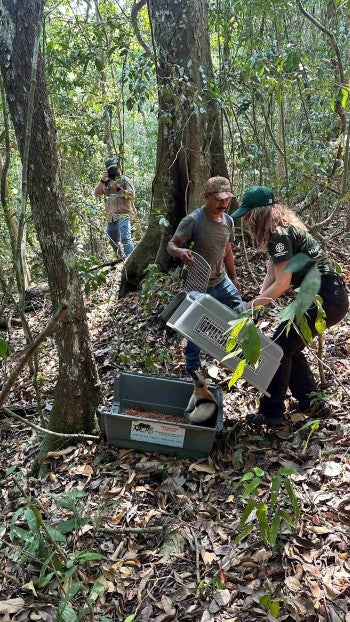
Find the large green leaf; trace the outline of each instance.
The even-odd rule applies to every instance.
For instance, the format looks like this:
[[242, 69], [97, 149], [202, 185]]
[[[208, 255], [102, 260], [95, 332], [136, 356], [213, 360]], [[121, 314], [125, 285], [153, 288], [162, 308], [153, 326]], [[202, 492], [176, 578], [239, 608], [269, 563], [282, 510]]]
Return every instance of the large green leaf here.
[[256, 513], [258, 519], [260, 535], [265, 542], [270, 543], [270, 528], [268, 524], [267, 517], [267, 505], [263, 503], [258, 503]]
[[271, 546], [275, 546], [280, 527], [281, 520], [280, 516], [279, 509], [277, 509], [276, 513], [271, 522], [270, 531], [270, 537], [269, 542]]
[[297, 304], [296, 300], [293, 300], [292, 302], [285, 307], [279, 312], [278, 316], [282, 322], [285, 322], [293, 320], [295, 316]]
[[301, 512], [298, 500], [295, 494], [292, 484], [290, 480], [286, 478], [283, 482], [285, 489], [292, 504], [293, 509], [296, 519], [299, 520]]
[[270, 507], [272, 508], [275, 506], [281, 486], [282, 481], [282, 477], [281, 475], [277, 475], [272, 478], [271, 487], [271, 494]]
[[300, 319], [299, 323], [299, 327], [303, 337], [305, 339], [306, 343], [311, 343], [311, 342], [313, 338], [312, 332], [309, 326], [305, 317], [305, 315], [303, 315]]
[[38, 527], [36, 518], [35, 514], [31, 508], [26, 508], [25, 513], [26, 518], [29, 528], [31, 532], [36, 532]]
[[257, 477], [255, 477], [244, 487], [244, 491], [242, 495], [242, 500], [243, 500], [248, 496], [251, 494], [256, 494], [257, 489], [261, 482], [261, 478]]
[[237, 365], [228, 383], [228, 388], [231, 388], [236, 382], [239, 378], [241, 378], [244, 372], [246, 365], [246, 359], [242, 359]]
[[315, 322], [315, 328], [319, 334], [323, 334], [325, 331], [327, 327], [326, 320], [326, 314], [323, 308], [323, 300], [321, 296], [317, 295], [315, 297], [315, 302], [317, 306], [317, 316]]
[[107, 582], [105, 578], [106, 577], [100, 576], [94, 583], [91, 589], [89, 597], [90, 602], [95, 602], [100, 595], [104, 590]]
[[309, 263], [310, 263], [310, 258], [304, 253], [298, 253], [292, 257], [288, 262], [283, 272], [296, 272], [302, 269]]
[[84, 525], [89, 523], [88, 519], [84, 518], [72, 518], [65, 520], [61, 521], [55, 525], [55, 529], [62, 534], [70, 533], [71, 532], [78, 528], [80, 528]]
[[245, 524], [250, 515], [256, 506], [256, 503], [254, 499], [250, 499], [242, 514], [240, 521], [240, 525], [243, 527]]
[[234, 544], [236, 544], [243, 540], [254, 528], [255, 527], [254, 523], [250, 523], [243, 528], [243, 529], [234, 540]]
[[244, 335], [241, 344], [244, 356], [249, 364], [255, 365], [259, 359], [260, 353], [260, 341], [259, 334], [253, 321], [249, 320], [246, 325], [244, 329]]
[[296, 304], [296, 308], [295, 313], [297, 322], [299, 322], [302, 316], [312, 304], [316, 295], [320, 288], [321, 281], [321, 277], [320, 272], [317, 265], [314, 265], [309, 271], [304, 278], [302, 282], [298, 292], [295, 300]]
[[230, 327], [230, 331], [228, 339], [226, 345], [226, 351], [229, 352], [233, 350], [236, 346], [240, 332], [243, 328], [247, 322], [248, 318], [234, 320], [231, 322], [229, 322]]

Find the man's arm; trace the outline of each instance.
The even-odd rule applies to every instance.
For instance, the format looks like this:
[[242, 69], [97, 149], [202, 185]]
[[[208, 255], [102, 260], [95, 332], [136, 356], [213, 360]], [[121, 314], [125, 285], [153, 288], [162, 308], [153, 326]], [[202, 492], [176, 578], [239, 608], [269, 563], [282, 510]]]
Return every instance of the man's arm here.
[[191, 251], [186, 248], [182, 247], [186, 241], [181, 239], [178, 235], [174, 235], [168, 243], [167, 247], [167, 251], [169, 255], [175, 258], [180, 258], [185, 265], [191, 265], [194, 261]]
[[234, 257], [231, 243], [229, 242], [226, 247], [226, 254], [225, 252], [224, 262], [226, 269], [228, 275], [237, 289], [240, 291], [239, 281], [238, 283]]
[[94, 193], [95, 197], [97, 197], [101, 196], [106, 193], [105, 192], [105, 186], [106, 182], [108, 179], [108, 173], [107, 171], [103, 171], [102, 175], [101, 173], [101, 178], [99, 182], [95, 188]]

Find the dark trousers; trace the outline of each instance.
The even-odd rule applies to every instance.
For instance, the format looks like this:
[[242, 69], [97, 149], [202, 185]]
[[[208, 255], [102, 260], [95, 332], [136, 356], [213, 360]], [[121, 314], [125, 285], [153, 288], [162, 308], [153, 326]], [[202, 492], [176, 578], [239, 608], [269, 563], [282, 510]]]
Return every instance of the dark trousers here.
[[[310, 406], [310, 399], [309, 394], [318, 390], [315, 379], [303, 351], [306, 345], [304, 340], [295, 327], [291, 326], [289, 332], [286, 331], [287, 321], [278, 326], [273, 337], [274, 341], [283, 349], [283, 354], [280, 365], [267, 390], [271, 397], [264, 396], [261, 398], [259, 411], [266, 417], [280, 419], [284, 412], [284, 402], [288, 388], [293, 396], [299, 403], [300, 410], [304, 410]], [[319, 294], [323, 300], [323, 308], [326, 313], [326, 321], [327, 327], [337, 324], [347, 313], [349, 306], [348, 296], [344, 284], [338, 276], [326, 273], [322, 278]], [[313, 304], [306, 313], [306, 319], [314, 337], [316, 335], [315, 322], [317, 315], [317, 307]]]

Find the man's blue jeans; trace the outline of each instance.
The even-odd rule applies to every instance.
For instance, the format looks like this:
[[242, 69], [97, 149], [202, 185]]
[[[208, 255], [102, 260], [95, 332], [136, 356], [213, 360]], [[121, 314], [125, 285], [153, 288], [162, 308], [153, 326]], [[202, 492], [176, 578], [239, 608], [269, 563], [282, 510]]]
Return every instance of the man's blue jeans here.
[[[210, 295], [217, 300], [230, 308], [233, 308], [239, 304], [242, 300], [241, 296], [237, 289], [230, 279], [227, 276], [225, 279], [215, 286], [208, 289], [206, 293]], [[185, 350], [186, 370], [197, 370], [200, 366], [200, 349], [197, 345], [190, 341], [188, 341]]]
[[[108, 223], [107, 228], [107, 234], [112, 247], [117, 257], [124, 253], [125, 256], [129, 256], [134, 249], [134, 245], [132, 241], [131, 234], [131, 226], [130, 219], [126, 215], [122, 215], [118, 220]], [[123, 253], [121, 253], [120, 245], [122, 245]]]

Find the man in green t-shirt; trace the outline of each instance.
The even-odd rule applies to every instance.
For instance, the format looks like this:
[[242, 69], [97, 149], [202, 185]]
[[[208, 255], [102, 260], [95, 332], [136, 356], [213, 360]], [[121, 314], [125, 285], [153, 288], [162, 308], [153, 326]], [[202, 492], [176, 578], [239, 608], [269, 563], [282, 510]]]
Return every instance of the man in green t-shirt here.
[[[194, 260], [191, 251], [184, 245], [190, 241], [194, 241], [193, 250], [205, 258], [211, 267], [211, 272], [207, 293], [215, 298], [230, 308], [238, 307], [242, 301], [240, 296], [232, 247], [234, 240], [234, 227], [233, 222], [226, 212], [233, 195], [229, 180], [220, 176], [209, 178], [204, 188], [204, 195], [205, 203], [202, 207], [198, 217], [198, 210], [193, 211], [181, 220], [174, 235], [168, 243], [167, 250], [172, 257], [181, 259], [184, 264], [188, 266], [192, 264]], [[200, 348], [189, 340], [185, 350], [186, 370], [197, 370], [200, 366]]]

